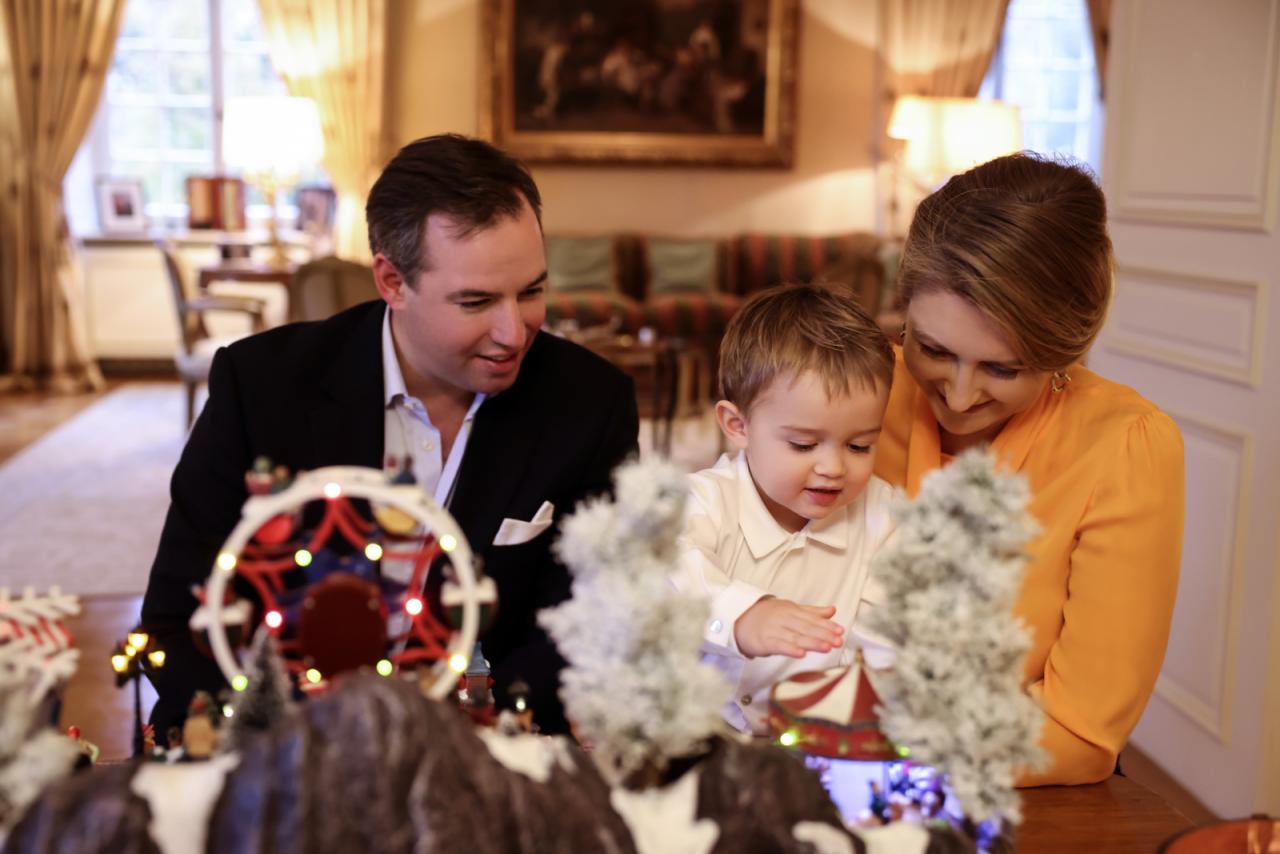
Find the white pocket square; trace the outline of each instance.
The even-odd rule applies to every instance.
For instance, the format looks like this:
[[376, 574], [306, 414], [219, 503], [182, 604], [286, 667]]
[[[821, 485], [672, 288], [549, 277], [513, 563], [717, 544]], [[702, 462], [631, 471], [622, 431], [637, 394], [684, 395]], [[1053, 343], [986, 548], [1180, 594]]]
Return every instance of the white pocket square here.
[[548, 529], [553, 524], [554, 510], [554, 505], [548, 501], [544, 501], [532, 519], [528, 522], [516, 519], [508, 518], [504, 519], [493, 541], [493, 546], [507, 546], [523, 544], [532, 540]]

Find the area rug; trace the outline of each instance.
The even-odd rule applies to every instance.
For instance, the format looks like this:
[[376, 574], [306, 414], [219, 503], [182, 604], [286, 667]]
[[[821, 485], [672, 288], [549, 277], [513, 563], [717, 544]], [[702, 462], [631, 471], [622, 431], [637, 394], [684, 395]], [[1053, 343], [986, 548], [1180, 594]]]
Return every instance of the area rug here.
[[185, 412], [180, 385], [147, 384], [121, 387], [18, 453], [0, 468], [0, 584], [18, 594], [27, 585], [42, 591], [54, 585], [74, 594], [142, 594], [168, 505], [168, 482], [185, 440]]

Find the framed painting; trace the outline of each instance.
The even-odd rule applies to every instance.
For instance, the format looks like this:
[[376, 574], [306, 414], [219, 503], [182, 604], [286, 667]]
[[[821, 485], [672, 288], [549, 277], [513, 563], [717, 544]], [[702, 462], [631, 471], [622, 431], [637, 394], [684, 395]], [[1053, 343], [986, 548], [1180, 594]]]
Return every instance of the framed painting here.
[[484, 0], [480, 120], [482, 136], [529, 162], [789, 167], [794, 159], [795, 85], [799, 0]]

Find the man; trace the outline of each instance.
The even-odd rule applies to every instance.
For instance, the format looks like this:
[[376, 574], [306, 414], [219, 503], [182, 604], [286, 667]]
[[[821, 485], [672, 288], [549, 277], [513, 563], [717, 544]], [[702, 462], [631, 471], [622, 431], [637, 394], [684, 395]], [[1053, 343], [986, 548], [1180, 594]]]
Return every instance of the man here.
[[224, 683], [215, 663], [195, 648], [187, 624], [196, 604], [190, 588], [206, 580], [217, 551], [236, 523], [247, 495], [243, 476], [260, 454], [297, 472], [331, 464], [398, 468], [408, 456], [419, 484], [452, 512], [499, 589], [497, 621], [482, 639], [501, 707], [511, 682], [523, 678], [543, 732], [567, 729], [556, 690], [563, 661], [535, 621], [536, 612], [569, 596], [569, 576], [549, 553], [560, 519], [585, 497], [607, 490], [612, 469], [637, 448], [638, 423], [633, 384], [624, 374], [580, 347], [539, 331], [545, 316], [546, 267], [537, 187], [523, 165], [484, 142], [448, 134], [415, 141], [397, 153], [375, 184], [366, 203], [374, 277], [381, 300], [355, 307], [322, 322], [293, 324], [242, 340], [217, 353], [210, 372], [208, 400], [173, 474], [170, 506], [143, 606], [143, 622], [168, 652], [166, 667], [153, 676], [160, 698], [151, 717], [160, 732], [180, 722], [194, 689], [215, 690]]

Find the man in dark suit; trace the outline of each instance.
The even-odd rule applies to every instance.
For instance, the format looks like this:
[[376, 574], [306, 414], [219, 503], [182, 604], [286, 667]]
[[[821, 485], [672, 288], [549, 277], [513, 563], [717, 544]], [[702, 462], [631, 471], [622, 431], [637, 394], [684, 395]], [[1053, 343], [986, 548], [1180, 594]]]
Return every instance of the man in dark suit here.
[[400, 466], [407, 457], [421, 486], [450, 508], [499, 591], [498, 617], [482, 640], [500, 707], [513, 680], [526, 681], [539, 726], [552, 733], [567, 728], [556, 690], [563, 660], [535, 621], [536, 612], [569, 596], [569, 574], [549, 553], [559, 522], [582, 499], [608, 490], [612, 469], [636, 450], [638, 424], [633, 382], [614, 367], [574, 344], [544, 333], [546, 271], [537, 188], [524, 166], [485, 142], [447, 134], [413, 142], [395, 155], [370, 192], [367, 208], [374, 277], [382, 300], [358, 306], [322, 322], [291, 324], [240, 341], [218, 352], [211, 368], [208, 400], [174, 472], [168, 513], [143, 606], [143, 622], [168, 652], [166, 666], [153, 677], [160, 698], [151, 717], [159, 732], [180, 721], [195, 689], [215, 690], [225, 683], [215, 663], [196, 649], [187, 623], [197, 604], [190, 587], [205, 582], [220, 546], [237, 522], [247, 494], [243, 475], [260, 455], [297, 472], [329, 465]]

